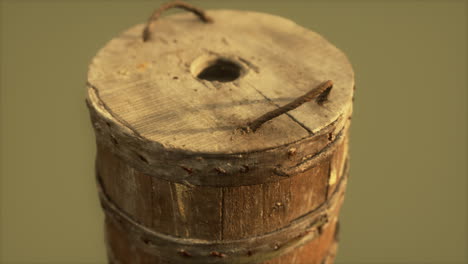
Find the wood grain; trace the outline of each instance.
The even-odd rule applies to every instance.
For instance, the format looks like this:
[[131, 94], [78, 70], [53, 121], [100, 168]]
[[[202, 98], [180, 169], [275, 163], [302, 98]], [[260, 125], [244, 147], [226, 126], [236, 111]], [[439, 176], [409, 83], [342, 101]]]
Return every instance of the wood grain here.
[[[159, 19], [150, 40], [142, 42], [143, 24], [133, 27], [113, 39], [100, 50], [90, 65], [87, 84], [88, 92], [87, 103], [95, 131], [97, 148], [96, 172], [106, 214], [106, 238], [110, 263], [256, 263], [273, 264], [332, 263], [336, 249], [335, 229], [346, 183], [349, 131], [354, 81], [354, 73], [345, 55], [321, 36], [286, 19], [256, 12], [224, 10], [210, 10], [206, 13], [215, 21], [209, 24], [199, 23], [192, 14], [176, 14]], [[241, 128], [259, 116], [294, 100], [326, 80], [332, 80], [334, 84], [327, 101], [322, 105], [312, 101], [267, 122], [254, 133], [245, 133]], [[220, 58], [234, 63], [240, 67], [240, 78], [227, 82], [202, 80], [196, 77], [202, 67]], [[212, 245], [207, 252], [203, 245]], [[225, 248], [233, 244], [237, 248]]]
[[[353, 72], [345, 55], [321, 36], [286, 19], [271, 15], [253, 12], [225, 10], [209, 10], [208, 14], [215, 22], [208, 24], [199, 23], [193, 15], [184, 13], [166, 17], [159, 21], [157, 36], [154, 40], [146, 42], [141, 41], [142, 24], [135, 26], [109, 42], [93, 59], [88, 73], [88, 83], [98, 91], [100, 102], [106, 105], [109, 113], [144, 138], [158, 142], [165, 147], [207, 153], [230, 153], [247, 152], [280, 146], [310, 136], [310, 131], [317, 132], [344, 113], [351, 103], [352, 89], [354, 85]], [[329, 96], [329, 102], [322, 106], [312, 103], [306, 104], [265, 124], [258, 132], [237, 137], [236, 128], [243, 126], [257, 117], [304, 94], [326, 80], [332, 80], [335, 86]], [[191, 72], [192, 61], [205, 56], [223, 57], [239, 63], [247, 72], [234, 82], [210, 82], [194, 78]]]

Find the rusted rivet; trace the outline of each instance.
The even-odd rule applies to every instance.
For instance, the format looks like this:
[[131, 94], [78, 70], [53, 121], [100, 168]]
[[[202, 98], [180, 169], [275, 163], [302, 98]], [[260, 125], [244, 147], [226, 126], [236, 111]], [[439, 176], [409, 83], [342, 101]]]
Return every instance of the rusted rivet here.
[[305, 156], [302, 158], [302, 161], [304, 161], [308, 159], [312, 158], [313, 155], [310, 154]]
[[193, 169], [185, 166], [183, 165], [181, 165], [179, 166], [190, 174], [192, 174], [193, 173]]
[[242, 165], [240, 169], [241, 172], [243, 173], [247, 173], [249, 170], [250, 169], [248, 165]]
[[182, 249], [178, 251], [180, 255], [184, 256], [185, 257], [192, 257], [192, 255], [188, 252], [183, 249]]
[[226, 174], [227, 173], [226, 170], [220, 167], [216, 167], [215, 169], [214, 167], [214, 170], [221, 174]]
[[148, 160], [146, 158], [139, 154], [136, 154], [139, 159], [144, 162], [148, 164]]
[[151, 241], [145, 238], [142, 238], [141, 240], [144, 244], [148, 245], [151, 244]]
[[111, 141], [114, 145], [118, 145], [118, 142], [116, 138], [112, 135], [110, 135], [111, 139]]
[[318, 235], [321, 235], [322, 234], [324, 230], [323, 231], [323, 226], [318, 226], [317, 229]]
[[306, 230], [299, 235], [298, 237], [302, 237], [307, 235], [311, 232], [313, 231], [309, 229], [307, 230]]
[[226, 254], [215, 251], [213, 251], [209, 254], [212, 256], [223, 258], [226, 257]]
[[289, 177], [289, 174], [286, 173], [281, 166], [276, 167], [272, 168], [273, 172], [277, 175], [281, 177], [287, 177], [285, 178]]
[[291, 157], [295, 155], [297, 151], [297, 149], [295, 148], [290, 148], [288, 151], [288, 156]]

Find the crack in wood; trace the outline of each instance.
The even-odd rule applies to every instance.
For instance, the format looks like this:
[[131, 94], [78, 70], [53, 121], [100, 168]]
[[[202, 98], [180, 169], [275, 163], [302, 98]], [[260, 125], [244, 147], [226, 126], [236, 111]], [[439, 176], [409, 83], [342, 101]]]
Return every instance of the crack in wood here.
[[[100, 105], [106, 110], [108, 114], [125, 127], [130, 130], [138, 137], [143, 139], [148, 140], [148, 139], [141, 135], [136, 129], [132, 128], [130, 124], [121, 118], [115, 113], [112, 110], [101, 98], [99, 94], [99, 90], [93, 85], [89, 82], [85, 84], [94, 91], [94, 93], [98, 100]], [[91, 106], [87, 99], [87, 103], [90, 108]]]
[[[285, 113], [289, 118], [299, 125], [309, 133], [309, 135], [314, 135], [313, 131], [309, 129], [309, 128], [294, 117], [289, 113]], [[248, 85], [253, 88], [256, 91], [263, 97], [272, 104], [278, 108], [282, 107], [273, 102], [273, 100], [268, 97], [254, 86], [250, 84]]]

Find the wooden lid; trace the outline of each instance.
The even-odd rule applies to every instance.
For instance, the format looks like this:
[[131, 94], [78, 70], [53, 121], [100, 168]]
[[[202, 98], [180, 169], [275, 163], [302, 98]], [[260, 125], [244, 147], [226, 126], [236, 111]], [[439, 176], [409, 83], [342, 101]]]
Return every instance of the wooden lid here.
[[[117, 126], [121, 126], [148, 140], [162, 144], [163, 148], [205, 153], [242, 153], [275, 148], [312, 136], [350, 110], [354, 84], [354, 73], [345, 55], [321, 36], [281, 17], [253, 12], [226, 10], [208, 10], [207, 14], [213, 19], [213, 23], [202, 23], [191, 13], [182, 13], [165, 17], [157, 21], [151, 40], [143, 42], [142, 35], [144, 24], [134, 26], [105, 45], [92, 61], [88, 74], [89, 96], [92, 106], [101, 105], [100, 113], [109, 117]], [[319, 106], [314, 100], [267, 122], [254, 133], [241, 133], [239, 129], [263, 114], [290, 102], [327, 80], [332, 80], [334, 85], [325, 104]]]

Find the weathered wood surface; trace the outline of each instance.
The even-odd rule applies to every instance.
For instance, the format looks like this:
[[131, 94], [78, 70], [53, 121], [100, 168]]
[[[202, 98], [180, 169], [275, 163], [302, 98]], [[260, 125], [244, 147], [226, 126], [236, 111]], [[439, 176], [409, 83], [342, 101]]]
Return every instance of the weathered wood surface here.
[[[96, 55], [90, 66], [88, 81], [89, 86], [94, 88], [99, 101], [105, 105], [105, 110], [118, 125], [144, 138], [159, 143], [163, 148], [206, 153], [244, 153], [277, 147], [309, 137], [311, 132], [317, 132], [347, 112], [351, 104], [354, 82], [353, 71], [345, 55], [317, 33], [305, 29], [286, 19], [271, 15], [244, 11], [218, 10], [208, 12], [215, 22], [208, 24], [201, 23], [191, 14], [186, 13], [169, 16], [160, 20], [153, 41], [142, 42], [143, 25], [137, 25], [111, 41]], [[266, 124], [257, 133], [239, 134], [236, 129], [259, 116], [304, 94], [326, 80], [332, 80], [335, 84], [329, 96], [329, 102], [322, 106], [312, 103], [304, 105]], [[213, 57], [221, 57], [230, 59], [239, 64], [245, 72], [241, 78], [231, 82], [212, 82], [194, 78], [192, 72], [196, 71], [198, 60], [206, 61]]]
[[[152, 230], [176, 238], [189, 238], [191, 243], [214, 241], [220, 243], [248, 238], [257, 238], [266, 234], [274, 233], [322, 205], [330, 195], [329, 192], [337, 182], [331, 182], [329, 167], [331, 163], [342, 159], [338, 153], [329, 157], [328, 161], [302, 174], [274, 183], [236, 187], [206, 187], [198, 186], [188, 187], [181, 184], [154, 179], [150, 176], [138, 173], [130, 168], [119, 168], [120, 174], [111, 168], [111, 164], [120, 166], [125, 164], [114, 157], [101, 153], [97, 164], [104, 164], [96, 169], [103, 186], [111, 186], [115, 188], [104, 190], [106, 195], [137, 222]], [[344, 185], [336, 197], [332, 208], [324, 213], [327, 220], [323, 225], [306, 228], [302, 226], [301, 233], [318, 232], [311, 242], [297, 249], [281, 243], [290, 241], [284, 236], [274, 236], [279, 240], [271, 239], [266, 243], [269, 250], [258, 251], [248, 247], [253, 243], [239, 243], [245, 247], [235, 247], [243, 252], [243, 259], [236, 258], [228, 251], [219, 251], [216, 245], [203, 253], [214, 263], [261, 263], [257, 260], [267, 257], [267, 254], [276, 254], [276, 250], [286, 249], [295, 251], [280, 255], [279, 259], [269, 260], [264, 263], [319, 263], [327, 257], [335, 242], [335, 227], [343, 195]], [[212, 263], [205, 260], [199, 261], [193, 260], [201, 253], [185, 246], [166, 248], [164, 253], [147, 250], [153, 244], [150, 238], [131, 229], [124, 223], [116, 222], [116, 217], [108, 213], [107, 226], [107, 233], [110, 249], [109, 256], [119, 260], [145, 258], [164, 263]], [[224, 258], [209, 258], [211, 250], [225, 254]], [[340, 166], [341, 170], [337, 175], [341, 180], [346, 170], [344, 161]], [[173, 253], [173, 258], [167, 260], [166, 253]], [[140, 193], [147, 188], [153, 189], [153, 192]], [[123, 251], [114, 248], [121, 246], [126, 247]], [[145, 181], [150, 178], [150, 185]], [[150, 208], [144, 206], [152, 204]]]
[[[353, 71], [344, 54], [320, 36], [285, 19], [255, 12], [217, 10], [207, 12], [215, 21], [209, 25], [201, 23], [191, 14], [176, 14], [160, 20], [150, 41], [142, 42], [142, 25], [135, 26], [107, 44], [93, 60], [89, 70], [87, 102], [96, 134], [97, 148], [96, 172], [104, 200], [103, 205], [106, 210], [106, 235], [110, 263], [332, 263], [336, 248], [335, 229], [344, 190], [348, 140], [354, 82]], [[261, 115], [293, 100], [326, 80], [333, 80], [334, 85], [325, 104], [307, 103], [266, 123], [254, 133], [243, 133], [239, 128]], [[206, 253], [206, 262], [195, 252], [181, 246], [171, 250], [155, 246], [151, 232], [173, 241], [190, 241], [196, 243], [231, 243], [246, 251], [243, 257], [215, 250]], [[242, 67], [241, 77], [231, 82], [206, 81], [195, 77], [204, 63], [218, 57], [230, 59]], [[293, 225], [301, 219], [323, 209], [311, 225]], [[292, 225], [299, 227], [287, 233], [303, 231], [294, 241], [279, 232]], [[270, 235], [276, 239], [259, 247], [253, 240]], [[249, 251], [248, 246], [258, 246], [257, 251]], [[121, 216], [116, 216], [109, 207], [113, 207]]]

